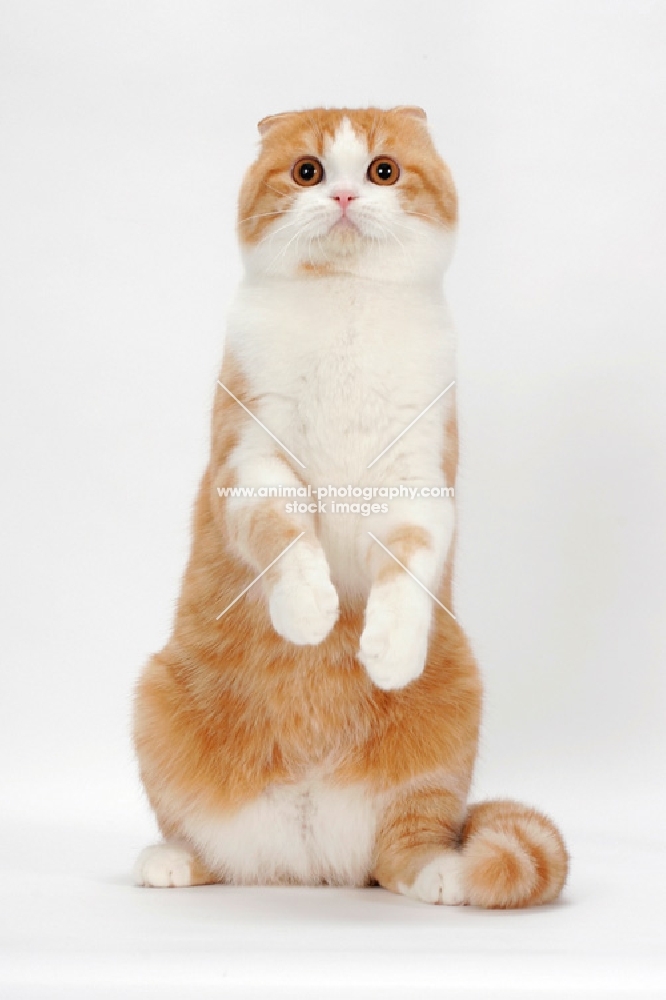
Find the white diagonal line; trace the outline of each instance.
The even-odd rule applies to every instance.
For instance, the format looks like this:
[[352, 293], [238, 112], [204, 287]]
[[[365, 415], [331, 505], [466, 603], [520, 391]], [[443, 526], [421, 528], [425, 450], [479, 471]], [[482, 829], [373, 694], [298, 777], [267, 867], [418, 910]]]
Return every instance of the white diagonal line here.
[[367, 469], [371, 468], [405, 433], [446, 393], [455, 383], [454, 379], [424, 410], [419, 413], [403, 431], [394, 438], [391, 442], [367, 467]]
[[292, 540], [266, 568], [251, 581], [251, 583], [215, 618], [218, 620], [266, 573], [305, 533], [303, 530], [297, 537]]
[[282, 449], [296, 461], [298, 465], [305, 469], [305, 465], [259, 420], [218, 378], [217, 384], [221, 386], [243, 409], [251, 418], [255, 420], [270, 437], [274, 439]]
[[455, 620], [457, 620], [451, 611], [437, 599], [433, 593], [412, 573], [404, 565], [372, 532], [368, 531], [368, 535], [376, 542], [380, 545], [383, 550], [433, 599], [433, 600]]

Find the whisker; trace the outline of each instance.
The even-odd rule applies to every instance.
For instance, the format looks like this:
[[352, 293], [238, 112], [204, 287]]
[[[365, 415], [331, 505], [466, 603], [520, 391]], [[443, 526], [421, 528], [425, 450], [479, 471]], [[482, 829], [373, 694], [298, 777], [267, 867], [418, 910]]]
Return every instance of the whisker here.
[[[418, 239], [426, 238], [431, 242], [435, 242], [436, 238], [435, 234], [429, 231], [427, 233], [418, 233]], [[415, 235], [411, 227], [403, 223], [397, 221], [397, 220], [393, 220], [393, 225], [408, 230], [414, 237]]]
[[389, 231], [389, 235], [395, 239], [405, 252], [406, 252], [406, 248], [402, 242], [398, 237], [393, 230], [388, 227], [387, 228], [388, 233]]
[[[383, 223], [371, 215], [360, 213], [359, 218], [360, 221], [370, 222], [374, 227], [378, 227], [382, 233], [387, 235], [394, 239], [402, 248], [404, 253], [407, 253], [405, 246], [392, 229], [388, 225]], [[373, 231], [372, 235], [373, 241], [378, 238]]]
[[405, 211], [405, 214], [411, 216], [424, 218], [435, 223], [442, 224], [441, 220], [436, 216], [431, 215], [412, 211]]
[[252, 220], [274, 216], [282, 215], [287, 213], [292, 210], [288, 208], [272, 212], [262, 213], [254, 215], [248, 216], [238, 220], [238, 223], [241, 224], [248, 222]]
[[270, 271], [280, 258], [285, 255], [290, 245], [293, 243], [294, 239], [298, 240], [298, 239], [303, 233], [303, 229], [299, 229], [290, 239], [282, 249], [278, 253], [273, 259], [267, 267], [267, 271]]
[[283, 197], [287, 196], [287, 192], [278, 190], [268, 183], [265, 179], [262, 183], [270, 190], [279, 196]]
[[288, 228], [297, 224], [297, 220], [293, 220], [280, 227], [276, 230], [271, 230], [260, 240], [258, 242], [255, 246], [260, 246], [264, 242], [275, 237], [281, 232]]
[[393, 231], [386, 226], [379, 222], [375, 222], [380, 228], [390, 236], [394, 238], [401, 248], [404, 256], [407, 256], [407, 250], [405, 246], [402, 242]]
[[322, 255], [325, 262], [329, 262], [329, 257], [325, 250], [322, 246], [321, 239], [321, 234], [318, 234], [317, 237], [319, 251], [320, 255]]

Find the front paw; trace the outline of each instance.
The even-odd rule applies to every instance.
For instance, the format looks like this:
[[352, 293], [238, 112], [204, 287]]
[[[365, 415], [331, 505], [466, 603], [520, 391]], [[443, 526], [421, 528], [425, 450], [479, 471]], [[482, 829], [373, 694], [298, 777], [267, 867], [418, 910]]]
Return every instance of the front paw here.
[[339, 611], [338, 595], [330, 579], [328, 564], [323, 549], [303, 541], [296, 544], [281, 562], [279, 579], [272, 589], [269, 599], [269, 612], [273, 626], [279, 635], [297, 645], [317, 645], [328, 635], [337, 620]]
[[358, 657], [375, 685], [385, 690], [401, 688], [419, 676], [424, 670], [428, 648], [428, 638], [432, 614], [432, 600], [408, 574], [402, 574], [372, 588], [367, 603], [364, 629], [361, 636]]

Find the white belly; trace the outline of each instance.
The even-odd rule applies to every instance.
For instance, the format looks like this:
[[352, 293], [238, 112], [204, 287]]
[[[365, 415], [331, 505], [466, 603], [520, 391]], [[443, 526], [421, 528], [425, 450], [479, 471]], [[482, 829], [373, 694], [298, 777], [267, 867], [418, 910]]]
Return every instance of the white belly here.
[[362, 784], [338, 788], [319, 780], [309, 780], [298, 784], [271, 786], [262, 795], [230, 816], [191, 815], [181, 826], [207, 867], [231, 884], [270, 884], [274, 883], [329, 884], [360, 886], [366, 882], [372, 868], [377, 816], [375, 799]]

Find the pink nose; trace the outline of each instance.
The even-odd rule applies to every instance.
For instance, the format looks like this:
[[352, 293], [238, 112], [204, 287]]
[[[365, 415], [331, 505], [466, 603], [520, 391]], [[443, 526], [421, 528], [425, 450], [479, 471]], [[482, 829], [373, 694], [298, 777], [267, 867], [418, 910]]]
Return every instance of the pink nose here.
[[351, 201], [355, 200], [356, 196], [354, 192], [346, 190], [336, 192], [332, 197], [339, 204], [343, 215], [345, 214]]

